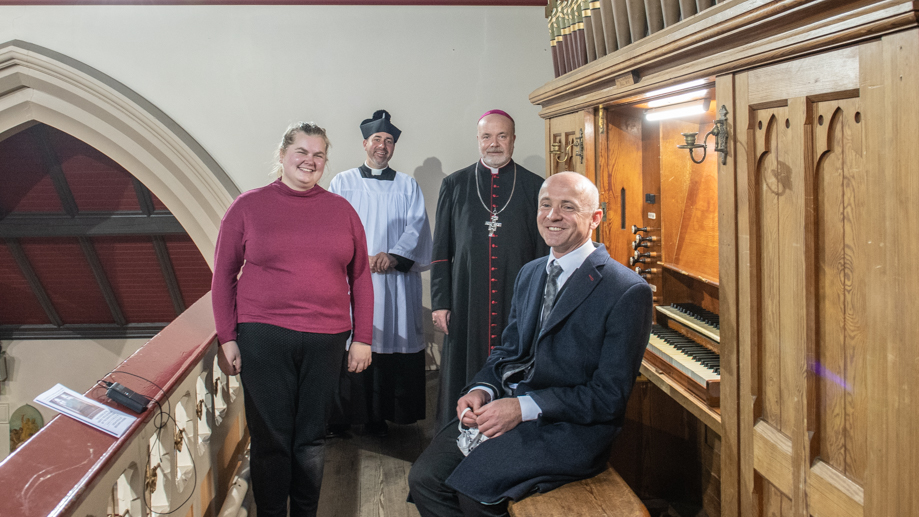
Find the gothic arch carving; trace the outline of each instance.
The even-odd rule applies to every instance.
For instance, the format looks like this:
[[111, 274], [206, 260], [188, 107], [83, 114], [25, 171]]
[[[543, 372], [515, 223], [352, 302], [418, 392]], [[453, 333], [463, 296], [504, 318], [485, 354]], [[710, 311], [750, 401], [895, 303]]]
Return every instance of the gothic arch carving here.
[[127, 169], [163, 201], [189, 234], [211, 267], [220, 220], [230, 203], [239, 193], [239, 189], [210, 155], [174, 121], [148, 101], [116, 80], [85, 64], [51, 50], [22, 41], [16, 40], [0, 44], [0, 140], [39, 122], [55, 127], [93, 146]]

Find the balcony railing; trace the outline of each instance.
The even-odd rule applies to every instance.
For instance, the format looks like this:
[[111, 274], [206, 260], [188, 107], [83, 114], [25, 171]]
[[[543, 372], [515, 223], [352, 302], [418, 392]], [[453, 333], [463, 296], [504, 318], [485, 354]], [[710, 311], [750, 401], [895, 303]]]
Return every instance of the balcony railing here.
[[[156, 400], [120, 439], [60, 414], [0, 464], [0, 515], [21, 517], [44, 516], [148, 516], [168, 513], [174, 515], [215, 515], [221, 505], [248, 440], [240, 385], [236, 377], [226, 377], [216, 366], [215, 328], [211, 310], [211, 297], [208, 293], [114, 370], [107, 379], [121, 383], [139, 393]], [[85, 392], [88, 397], [129, 412], [107, 400], [104, 388], [96, 386]]]

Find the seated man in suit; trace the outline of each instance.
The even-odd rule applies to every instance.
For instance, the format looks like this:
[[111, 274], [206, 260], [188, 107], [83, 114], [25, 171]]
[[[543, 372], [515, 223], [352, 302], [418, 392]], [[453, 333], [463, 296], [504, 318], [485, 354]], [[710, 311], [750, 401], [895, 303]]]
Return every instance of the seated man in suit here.
[[457, 419], [488, 437], [465, 457], [456, 444], [460, 432], [457, 420], [441, 430], [415, 463], [409, 475], [410, 496], [423, 517], [496, 516], [507, 515], [507, 501], [519, 499], [535, 491], [547, 491], [574, 480], [590, 477], [605, 469], [613, 439], [621, 430], [627, 402], [649, 338], [652, 313], [652, 292], [648, 284], [629, 269], [611, 259], [604, 246], [593, 243], [590, 236], [602, 219], [597, 188], [581, 174], [566, 171], [547, 178], [539, 192], [537, 222], [540, 233], [552, 250], [549, 256], [527, 263], [517, 275], [509, 322], [501, 341], [457, 403]]

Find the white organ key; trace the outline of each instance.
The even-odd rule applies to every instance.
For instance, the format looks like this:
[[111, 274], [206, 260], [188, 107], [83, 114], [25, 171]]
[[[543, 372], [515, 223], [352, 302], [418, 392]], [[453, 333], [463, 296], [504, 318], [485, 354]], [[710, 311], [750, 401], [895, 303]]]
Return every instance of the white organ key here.
[[662, 339], [652, 333], [649, 340], [648, 348], [654, 353], [681, 371], [700, 385], [705, 387], [708, 381], [720, 380], [720, 376], [675, 347], [667, 343]]

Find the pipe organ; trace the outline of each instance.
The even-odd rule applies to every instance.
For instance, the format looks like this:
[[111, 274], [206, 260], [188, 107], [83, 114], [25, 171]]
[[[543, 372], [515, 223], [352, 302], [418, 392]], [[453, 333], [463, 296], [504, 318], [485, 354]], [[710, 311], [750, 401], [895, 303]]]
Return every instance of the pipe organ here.
[[715, 5], [713, 0], [551, 0], [547, 4], [547, 15], [553, 64], [556, 78], [619, 49], [695, 15]]
[[[919, 364], [919, 352], [910, 336], [919, 331], [914, 300], [919, 289], [919, 241], [912, 237], [919, 226], [919, 147], [919, 23], [915, 3], [901, 0], [741, 0], [705, 3], [608, 1], [558, 3], [558, 9], [575, 4], [584, 20], [569, 46], [556, 50], [559, 76], [530, 94], [546, 124], [547, 174], [573, 169], [594, 180], [600, 191], [604, 217], [596, 236], [616, 259], [644, 278], [655, 292], [655, 324], [621, 438], [610, 463], [642, 498], [689, 498], [712, 515], [736, 516], [883, 515], [919, 514], [914, 465], [919, 465], [919, 419], [919, 403], [909, 396], [919, 385], [910, 365]], [[607, 26], [602, 7], [625, 8], [625, 17]], [[648, 28], [652, 7], [665, 21]], [[685, 5], [693, 16], [670, 12]], [[629, 16], [641, 6], [645, 16]]]

